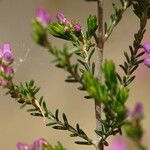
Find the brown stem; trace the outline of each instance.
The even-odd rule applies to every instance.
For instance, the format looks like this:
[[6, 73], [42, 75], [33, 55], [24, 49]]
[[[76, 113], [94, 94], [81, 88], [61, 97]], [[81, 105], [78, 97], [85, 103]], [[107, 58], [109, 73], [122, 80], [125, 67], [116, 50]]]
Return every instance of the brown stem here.
[[[97, 76], [100, 82], [102, 81], [102, 71], [103, 55], [103, 49], [104, 45], [103, 38], [103, 0], [97, 0], [97, 4], [98, 14], [97, 13], [98, 19], [98, 39], [97, 43], [98, 53], [98, 59], [97, 57], [98, 61], [97, 59], [98, 65], [98, 72]], [[99, 103], [95, 101], [95, 109], [96, 125], [96, 130], [101, 130], [101, 121], [100, 123], [101, 117], [101, 103]], [[102, 147], [104, 146], [99, 144], [100, 138], [98, 135], [96, 141], [98, 142], [97, 145], [96, 150], [101, 150], [105, 149]]]

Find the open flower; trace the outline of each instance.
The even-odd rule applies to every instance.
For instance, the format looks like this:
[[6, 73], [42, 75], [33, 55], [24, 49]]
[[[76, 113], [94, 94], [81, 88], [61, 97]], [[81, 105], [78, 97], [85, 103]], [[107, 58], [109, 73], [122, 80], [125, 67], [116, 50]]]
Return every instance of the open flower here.
[[1, 49], [0, 47], [0, 56], [2, 59], [2, 61], [10, 63], [12, 62], [14, 58], [12, 54], [10, 44], [6, 43], [4, 44], [3, 45]]
[[45, 27], [47, 27], [49, 24], [51, 20], [51, 16], [50, 15], [45, 9], [41, 8], [37, 8], [36, 11], [36, 17], [37, 21], [43, 25]]
[[112, 144], [111, 146], [110, 144], [110, 148], [107, 150], [126, 150], [126, 146], [124, 141], [123, 140], [119, 138], [120, 139], [116, 139]]

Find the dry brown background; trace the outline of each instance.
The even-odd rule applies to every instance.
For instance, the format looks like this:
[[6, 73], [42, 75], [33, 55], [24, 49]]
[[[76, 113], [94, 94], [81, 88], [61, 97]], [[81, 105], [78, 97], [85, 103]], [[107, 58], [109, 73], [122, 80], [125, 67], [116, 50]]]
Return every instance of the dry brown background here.
[[[31, 21], [35, 14], [35, 8], [41, 6], [46, 8], [54, 17], [57, 10], [62, 11], [68, 17], [76, 19], [84, 25], [86, 21], [86, 17], [90, 14], [96, 14], [96, 5], [93, 3], [87, 3], [83, 0], [0, 0], [0, 44], [7, 42], [11, 43], [13, 52], [15, 56], [16, 60], [15, 68], [17, 68], [15, 79], [16, 82], [25, 81], [32, 79], [36, 80], [37, 85], [41, 86], [41, 90], [40, 94], [45, 96], [50, 109], [53, 111], [57, 108], [59, 108], [61, 112], [65, 112], [72, 124], [79, 123], [83, 129], [89, 133], [89, 136], [94, 137], [93, 129], [95, 128], [94, 111], [93, 101], [87, 101], [82, 98], [84, 94], [76, 89], [78, 85], [68, 84], [64, 82], [66, 75], [63, 71], [55, 68], [51, 62], [52, 58], [46, 50], [38, 46], [32, 41], [31, 36], [32, 30], [30, 25]], [[23, 110], [20, 110], [19, 105], [10, 98], [5, 96], [4, 95], [4, 91], [0, 90], [0, 105], [0, 150], [16, 150], [15, 143], [18, 141], [25, 141], [29, 143], [40, 137], [44, 137], [53, 144], [60, 140], [68, 150], [90, 150], [95, 149], [92, 147], [74, 145], [74, 139], [70, 139], [67, 132], [61, 132], [45, 127], [41, 118], [35, 118], [31, 116]], [[124, 15], [124, 17], [115, 30], [105, 46], [105, 57], [115, 60], [117, 64], [121, 62], [123, 51], [128, 49], [128, 45], [132, 43], [133, 33], [137, 31], [138, 27], [138, 21], [130, 9]], [[144, 105], [145, 120], [142, 122], [145, 129], [144, 143], [149, 146], [150, 131], [149, 127], [150, 119], [149, 114], [150, 112], [149, 107], [150, 103], [149, 99], [150, 71], [147, 67], [141, 66], [137, 73], [136, 81], [131, 86], [131, 94], [127, 105], [132, 108], [136, 101], [142, 101]], [[110, 0], [105, 0], [105, 18], [107, 19], [110, 14], [112, 9]], [[144, 41], [146, 42], [150, 42], [150, 23], [147, 26], [147, 32]], [[20, 58], [24, 59], [26, 54], [29, 50], [29, 53], [26, 59], [22, 64], [18, 65]], [[53, 40], [57, 46], [61, 46], [62, 41], [57, 40]], [[130, 150], [135, 149], [130, 146]]]

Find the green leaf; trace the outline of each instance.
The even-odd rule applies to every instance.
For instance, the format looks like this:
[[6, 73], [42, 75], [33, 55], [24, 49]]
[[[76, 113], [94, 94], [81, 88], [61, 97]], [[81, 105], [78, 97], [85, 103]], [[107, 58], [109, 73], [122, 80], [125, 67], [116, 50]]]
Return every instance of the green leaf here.
[[86, 89], [91, 97], [93, 97], [96, 101], [106, 103], [106, 102], [108, 98], [108, 96], [107, 91], [105, 86], [100, 84], [99, 80], [93, 76], [94, 75], [89, 72], [85, 72], [87, 73], [84, 73], [83, 77], [83, 81]]
[[92, 143], [84, 141], [75, 141], [76, 144], [83, 145], [92, 145]]
[[46, 38], [46, 29], [44, 28], [43, 27], [40, 23], [36, 21], [32, 21], [32, 27], [34, 31], [34, 32], [32, 36], [33, 40], [37, 43], [43, 46]]
[[60, 130], [67, 130], [67, 128], [63, 126], [54, 126], [51, 128], [55, 129]]
[[122, 103], [120, 104], [125, 104], [126, 100], [127, 101], [129, 94], [129, 89], [125, 87], [123, 87], [119, 89], [117, 96], [117, 100], [120, 102]]
[[35, 81], [33, 80], [32, 79], [29, 83], [30, 88], [31, 87], [34, 86]]
[[47, 126], [52, 126], [58, 123], [56, 122], [50, 122], [45, 125]]
[[27, 104], [27, 102], [24, 102], [20, 107], [20, 109], [23, 109]]
[[44, 116], [40, 113], [29, 113], [33, 116], [39, 116], [43, 117]]
[[43, 101], [43, 107], [46, 114], [47, 116], [49, 113], [49, 111], [46, 105], [46, 103], [47, 102]]
[[74, 41], [74, 38], [70, 30], [67, 30], [66, 32], [64, 25], [60, 24], [56, 22], [51, 23], [48, 27], [48, 29], [49, 33], [55, 37], [57, 37], [65, 40]]
[[88, 40], [94, 35], [97, 29], [97, 17], [94, 15], [90, 15], [87, 19], [87, 29], [88, 27], [86, 34]]
[[102, 70], [104, 74], [105, 79], [105, 83], [111, 93], [111, 94], [115, 94], [117, 89], [117, 78], [115, 68], [115, 63], [114, 65], [113, 61], [110, 61], [106, 60], [102, 69]]
[[73, 133], [69, 135], [71, 136], [69, 137], [77, 137], [79, 135], [75, 133]]
[[54, 150], [66, 150], [60, 142], [57, 143], [59, 144], [55, 145]]
[[59, 112], [58, 108], [55, 113], [55, 117], [57, 121], [59, 121], [59, 117], [58, 116]]
[[66, 116], [64, 112], [62, 116], [63, 116], [63, 118], [65, 125], [68, 125], [68, 121]]

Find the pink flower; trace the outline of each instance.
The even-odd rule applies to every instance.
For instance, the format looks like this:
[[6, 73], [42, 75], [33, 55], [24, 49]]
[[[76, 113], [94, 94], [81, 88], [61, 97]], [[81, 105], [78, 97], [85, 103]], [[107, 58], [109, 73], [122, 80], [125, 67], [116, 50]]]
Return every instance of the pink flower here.
[[39, 139], [35, 141], [34, 140], [33, 146], [33, 150], [38, 150], [42, 147], [44, 143], [46, 143], [45, 139], [41, 138]]
[[2, 59], [7, 62], [9, 63], [13, 61], [14, 58], [12, 54], [10, 44], [6, 43], [4, 44], [3, 44], [2, 48], [0, 50], [0, 54]]
[[46, 140], [42, 138], [39, 139], [34, 141], [33, 144], [29, 145], [18, 142], [20, 143], [17, 143], [17, 146], [18, 150], [42, 150], [40, 149], [44, 147], [43, 146], [46, 142]]
[[45, 27], [47, 27], [51, 20], [51, 16], [50, 15], [45, 9], [41, 8], [37, 8], [36, 11], [36, 15], [37, 21], [43, 25]]
[[28, 145], [24, 144], [19, 142], [20, 143], [16, 143], [18, 144], [16, 145], [18, 149], [19, 150], [28, 150]]
[[143, 63], [145, 63], [143, 64], [149, 68], [150, 68], [150, 58], [146, 59], [145, 59]]
[[112, 144], [108, 150], [126, 150], [126, 147], [124, 141], [120, 139], [118, 139], [113, 142], [115, 143], [112, 143]]
[[9, 76], [13, 74], [13, 68], [11, 66], [7, 66], [5, 69], [5, 70], [6, 75], [10, 75]]
[[66, 25], [70, 23], [71, 22], [70, 19], [65, 18], [63, 13], [59, 12], [57, 12], [56, 17], [58, 21], [60, 24], [64, 23]]
[[65, 18], [63, 14], [64, 13], [58, 12], [57, 11], [56, 17], [58, 21], [58, 22], [63, 23]]
[[77, 31], [81, 31], [81, 25], [77, 24], [74, 26], [75, 31], [76, 30]]
[[9, 81], [4, 79], [0, 81], [0, 85], [3, 85], [1, 86], [6, 87], [8, 85]]
[[143, 106], [140, 102], [136, 104], [134, 109], [133, 114], [134, 116], [138, 116], [142, 115], [143, 111]]
[[146, 43], [148, 44], [144, 44], [143, 47], [146, 53], [148, 53], [150, 56], [150, 44]]

